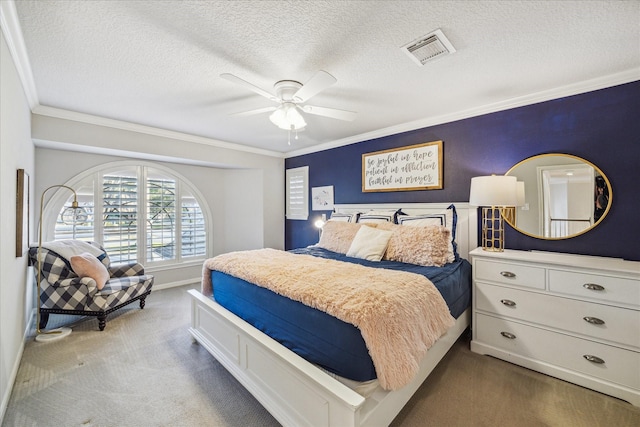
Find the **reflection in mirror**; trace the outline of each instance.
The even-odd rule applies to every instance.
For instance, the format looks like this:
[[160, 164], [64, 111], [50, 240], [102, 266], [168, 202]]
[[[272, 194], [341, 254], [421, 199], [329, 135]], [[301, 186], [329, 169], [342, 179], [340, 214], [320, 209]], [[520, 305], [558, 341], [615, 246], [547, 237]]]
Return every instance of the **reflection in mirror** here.
[[584, 233], [599, 223], [609, 210], [611, 203], [611, 191], [609, 181], [599, 168], [587, 161], [575, 156], [563, 154], [545, 154], [526, 159], [512, 167], [506, 174], [517, 178], [524, 186], [524, 198], [515, 209], [505, 216], [505, 220], [517, 230], [530, 236], [545, 239], [564, 239]]

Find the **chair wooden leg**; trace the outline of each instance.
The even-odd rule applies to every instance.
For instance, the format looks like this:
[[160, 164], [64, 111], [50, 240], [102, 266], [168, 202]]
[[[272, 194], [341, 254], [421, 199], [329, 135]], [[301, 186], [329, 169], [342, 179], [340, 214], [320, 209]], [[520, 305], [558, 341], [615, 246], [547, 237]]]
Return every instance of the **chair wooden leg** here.
[[102, 331], [105, 329], [106, 325], [106, 315], [100, 315], [102, 316], [98, 316], [99, 328], [100, 331]]
[[141, 298], [140, 299], [139, 301], [140, 309], [144, 309], [145, 305], [145, 300], [146, 296]]
[[49, 313], [42, 313], [41, 311], [40, 316], [40, 320], [39, 329], [45, 329], [48, 322], [49, 317]]

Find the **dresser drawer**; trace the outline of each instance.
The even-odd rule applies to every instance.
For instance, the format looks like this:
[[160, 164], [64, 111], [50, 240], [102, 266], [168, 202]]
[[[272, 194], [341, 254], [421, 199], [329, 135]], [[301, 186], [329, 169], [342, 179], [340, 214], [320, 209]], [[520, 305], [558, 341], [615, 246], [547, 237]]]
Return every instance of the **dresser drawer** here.
[[526, 266], [512, 263], [491, 261], [480, 259], [474, 260], [474, 273], [476, 280], [487, 281], [525, 287], [541, 289], [545, 289], [545, 269], [540, 267]]
[[640, 351], [640, 311], [609, 306], [531, 292], [477, 282], [475, 292], [476, 310], [482, 311], [542, 325], [593, 338], [636, 348]]
[[553, 292], [579, 297], [592, 299], [603, 302], [618, 303], [634, 306], [640, 308], [640, 279], [636, 280], [602, 275], [549, 269], [549, 289]]
[[557, 366], [638, 390], [640, 390], [640, 353], [553, 332], [494, 317], [476, 313], [475, 318], [476, 338], [478, 342], [497, 348], [504, 351]]

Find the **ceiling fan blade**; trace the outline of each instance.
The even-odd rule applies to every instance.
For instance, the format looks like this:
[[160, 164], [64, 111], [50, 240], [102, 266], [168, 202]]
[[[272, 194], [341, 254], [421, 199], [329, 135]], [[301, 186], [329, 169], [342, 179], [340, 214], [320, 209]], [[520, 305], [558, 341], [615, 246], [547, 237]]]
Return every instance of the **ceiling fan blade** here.
[[274, 95], [246, 81], [234, 75], [228, 73], [224, 73], [219, 76], [231, 82], [241, 85], [250, 90], [273, 101], [278, 102], [278, 98]]
[[307, 113], [336, 119], [346, 121], [353, 121], [356, 117], [357, 113], [350, 111], [324, 107], [305, 105], [303, 106], [299, 106], [303, 111]]
[[277, 109], [278, 108], [274, 106], [272, 107], [267, 107], [241, 112], [230, 114], [230, 116], [235, 117], [244, 117], [273, 111]]
[[320, 70], [292, 96], [296, 102], [304, 102], [323, 90], [337, 82], [337, 79], [325, 71]]

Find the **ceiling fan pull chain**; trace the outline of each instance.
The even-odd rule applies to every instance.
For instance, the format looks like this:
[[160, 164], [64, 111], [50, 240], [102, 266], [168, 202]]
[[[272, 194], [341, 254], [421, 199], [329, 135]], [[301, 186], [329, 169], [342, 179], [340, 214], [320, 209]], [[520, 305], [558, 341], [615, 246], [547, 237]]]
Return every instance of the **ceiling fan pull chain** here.
[[[289, 128], [288, 135], [288, 145], [290, 146], [291, 144], [290, 139], [291, 133], [291, 129], [290, 130]], [[291, 128], [293, 128], [295, 126], [291, 125]]]

